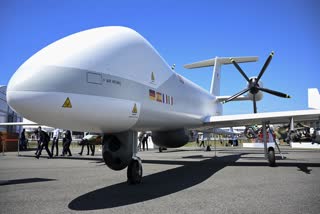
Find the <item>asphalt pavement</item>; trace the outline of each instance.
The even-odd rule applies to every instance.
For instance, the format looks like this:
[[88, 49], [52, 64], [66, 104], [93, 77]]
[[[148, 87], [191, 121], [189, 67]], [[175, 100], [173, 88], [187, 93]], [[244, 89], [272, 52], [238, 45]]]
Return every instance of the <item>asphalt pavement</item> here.
[[145, 151], [138, 154], [143, 160], [143, 172], [144, 176], [141, 184], [131, 186], [126, 183], [126, 170], [118, 171], [111, 170], [106, 166], [101, 158], [101, 152], [97, 151], [95, 156], [81, 156], [77, 154], [79, 148], [74, 148], [72, 157], [57, 157], [53, 159], [47, 159], [45, 150], [44, 156], [39, 159], [34, 158], [34, 151], [21, 152], [19, 158], [16, 152], [0, 154], [0, 213], [97, 213], [140, 213], [238, 213], [313, 213], [318, 214], [320, 210], [320, 151], [310, 150], [299, 150], [285, 149], [284, 154], [286, 158], [282, 160], [277, 154], [277, 167], [269, 167], [261, 149], [253, 149], [233, 148], [229, 147], [207, 152], [197, 148], [185, 148], [168, 150], [162, 153], [155, 150]]

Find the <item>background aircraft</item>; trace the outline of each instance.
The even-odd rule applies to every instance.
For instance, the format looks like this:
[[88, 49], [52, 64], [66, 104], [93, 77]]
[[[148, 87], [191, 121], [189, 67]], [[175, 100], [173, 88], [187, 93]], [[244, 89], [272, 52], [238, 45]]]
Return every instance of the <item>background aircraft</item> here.
[[[271, 60], [273, 53], [269, 56], [258, 76], [248, 78], [237, 63], [257, 61], [257, 57], [216, 58], [195, 63], [185, 66], [191, 68], [214, 66], [210, 92], [206, 91], [189, 80], [176, 73], [164, 60], [154, 48], [139, 34], [131, 29], [123, 27], [101, 27], [80, 32], [61, 39], [45, 47], [30, 58], [18, 69], [9, 82], [7, 90], [7, 99], [10, 106], [26, 118], [41, 124], [65, 129], [103, 133], [103, 158], [106, 164], [113, 170], [121, 170], [127, 167], [128, 182], [132, 184], [141, 183], [142, 169], [141, 160], [136, 156], [137, 150], [137, 131], [144, 131], [151, 130], [154, 143], [160, 146], [170, 148], [184, 146], [189, 140], [189, 129], [241, 126], [265, 122], [287, 122], [291, 120], [313, 120], [320, 116], [320, 110], [294, 111], [222, 116], [222, 101], [241, 100], [252, 100], [256, 107], [256, 101], [262, 98], [262, 91], [283, 97], [289, 97], [283, 93], [263, 88], [260, 79]], [[225, 64], [234, 64], [248, 83], [247, 87], [242, 91], [229, 98], [220, 96], [220, 87], [221, 67]], [[272, 147], [269, 151], [269, 161], [274, 162], [274, 151]]]

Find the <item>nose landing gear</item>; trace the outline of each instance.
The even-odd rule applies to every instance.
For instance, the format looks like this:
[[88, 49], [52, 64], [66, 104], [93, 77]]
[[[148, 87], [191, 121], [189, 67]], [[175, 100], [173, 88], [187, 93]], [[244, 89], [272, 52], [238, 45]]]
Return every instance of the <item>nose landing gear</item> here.
[[142, 180], [143, 171], [142, 166], [142, 162], [140, 158], [136, 156], [138, 151], [137, 147], [138, 145], [138, 141], [137, 132], [133, 131], [130, 131], [131, 140], [129, 141], [132, 141], [132, 149], [133, 153], [132, 154], [132, 158], [127, 168], [127, 182], [129, 185], [133, 185], [140, 184]]
[[127, 175], [128, 181], [127, 179], [128, 184], [135, 185], [135, 184], [139, 184], [141, 183], [143, 171], [142, 166], [142, 162], [140, 158], [138, 157], [133, 157], [129, 165], [128, 164]]

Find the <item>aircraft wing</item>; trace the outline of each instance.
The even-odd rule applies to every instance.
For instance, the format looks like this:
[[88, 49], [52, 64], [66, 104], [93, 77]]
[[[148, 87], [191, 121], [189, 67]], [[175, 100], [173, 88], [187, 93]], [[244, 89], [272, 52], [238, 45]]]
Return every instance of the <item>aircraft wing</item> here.
[[0, 126], [39, 126], [39, 124], [32, 122], [10, 122], [6, 123], [0, 123]]
[[199, 127], [191, 129], [192, 130], [199, 132], [206, 133], [212, 133], [222, 135], [227, 135], [242, 134], [239, 132], [235, 132], [231, 130], [229, 130], [218, 128], [213, 128], [209, 126], [202, 126], [204, 127]]
[[209, 116], [204, 119], [204, 126], [211, 126], [216, 128], [223, 127], [245, 126], [250, 125], [256, 124], [260, 124], [265, 121], [269, 121], [271, 124], [284, 123], [289, 123], [292, 117], [294, 122], [303, 121], [313, 121], [320, 120], [320, 110], [301, 110], [297, 111], [271, 112], [266, 113], [248, 114], [229, 115], [219, 116]]

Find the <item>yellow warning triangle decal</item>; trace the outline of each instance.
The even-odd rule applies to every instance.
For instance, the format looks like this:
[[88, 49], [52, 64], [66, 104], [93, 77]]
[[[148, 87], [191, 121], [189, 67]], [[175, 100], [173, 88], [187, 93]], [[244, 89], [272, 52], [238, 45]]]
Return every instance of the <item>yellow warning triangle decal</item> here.
[[137, 114], [137, 107], [135, 102], [133, 109], [132, 108], [132, 112], [133, 114]]
[[70, 100], [69, 97], [67, 97], [62, 107], [65, 108], [72, 108], [72, 105]]

